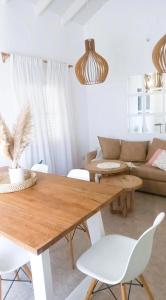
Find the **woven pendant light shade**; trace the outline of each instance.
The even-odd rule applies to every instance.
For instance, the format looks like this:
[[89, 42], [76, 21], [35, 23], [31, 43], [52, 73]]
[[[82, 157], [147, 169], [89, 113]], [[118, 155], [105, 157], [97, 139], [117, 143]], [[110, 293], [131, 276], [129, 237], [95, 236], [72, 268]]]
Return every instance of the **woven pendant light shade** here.
[[104, 58], [95, 52], [95, 44], [94, 39], [89, 39], [85, 40], [85, 54], [80, 58], [75, 67], [75, 72], [78, 79], [81, 84], [86, 85], [98, 84], [104, 82], [107, 76], [108, 72], [108, 64]]
[[158, 42], [155, 46], [152, 53], [152, 59], [154, 64], [156, 68], [159, 73], [166, 73], [166, 33]]

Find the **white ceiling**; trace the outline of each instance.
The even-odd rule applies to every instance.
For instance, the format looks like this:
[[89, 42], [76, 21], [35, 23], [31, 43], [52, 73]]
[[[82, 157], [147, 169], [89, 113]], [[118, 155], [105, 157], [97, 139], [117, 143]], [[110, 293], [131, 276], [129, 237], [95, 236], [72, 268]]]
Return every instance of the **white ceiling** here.
[[[73, 21], [81, 25], [85, 25], [88, 21], [89, 19], [93, 17], [93, 16], [101, 7], [105, 5], [105, 3], [110, 0], [88, 0], [90, 1], [84, 0], [29, 0], [27, 1], [31, 1], [35, 11], [37, 15], [43, 14], [47, 10], [51, 11], [50, 10], [60, 17], [62, 21], [62, 23], [66, 24], [71, 21]], [[7, 2], [8, 0], [2, 0]], [[11, 1], [16, 1], [14, 0], [9, 0]]]

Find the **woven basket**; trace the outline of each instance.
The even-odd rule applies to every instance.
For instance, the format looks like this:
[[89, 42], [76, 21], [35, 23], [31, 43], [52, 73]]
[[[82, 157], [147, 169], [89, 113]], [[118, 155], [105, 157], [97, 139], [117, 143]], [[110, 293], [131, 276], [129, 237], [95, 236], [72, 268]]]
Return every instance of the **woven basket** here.
[[1, 174], [0, 175], [0, 193], [8, 193], [20, 191], [28, 188], [32, 186], [36, 183], [37, 179], [37, 177], [36, 173], [28, 171], [25, 171], [25, 181], [21, 184], [11, 184], [10, 181], [9, 177], [8, 172], [4, 172]]

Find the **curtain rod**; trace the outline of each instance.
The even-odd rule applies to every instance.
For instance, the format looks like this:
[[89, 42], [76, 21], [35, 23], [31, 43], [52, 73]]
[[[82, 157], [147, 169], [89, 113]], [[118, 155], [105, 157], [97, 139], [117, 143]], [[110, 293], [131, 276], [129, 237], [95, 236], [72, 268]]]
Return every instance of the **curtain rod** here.
[[[7, 62], [5, 61], [10, 58], [10, 54], [9, 53], [1, 52], [2, 58], [3, 63]], [[68, 67], [71, 68], [74, 66], [70, 64], [69, 63]], [[48, 63], [48, 61], [44, 59], [43, 60], [44, 63]]]

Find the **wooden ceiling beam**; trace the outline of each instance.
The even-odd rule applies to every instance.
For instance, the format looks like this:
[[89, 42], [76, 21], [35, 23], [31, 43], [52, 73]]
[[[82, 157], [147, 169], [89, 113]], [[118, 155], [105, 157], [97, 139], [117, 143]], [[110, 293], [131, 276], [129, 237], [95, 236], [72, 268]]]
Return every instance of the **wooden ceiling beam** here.
[[38, 16], [40, 15], [46, 10], [53, 0], [38, 0], [34, 7], [35, 12]]
[[82, 7], [83, 7], [87, 4], [87, 0], [75, 0], [67, 10], [65, 13], [62, 17], [62, 24], [65, 25], [80, 11]]

